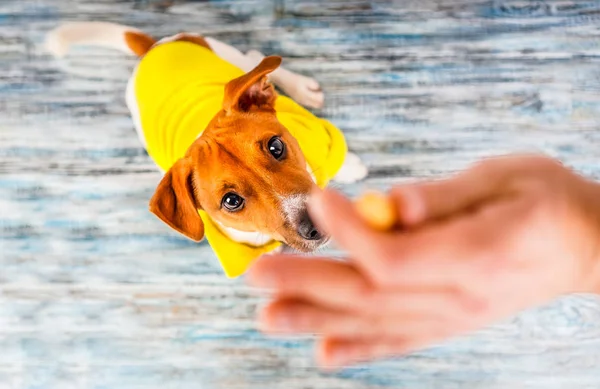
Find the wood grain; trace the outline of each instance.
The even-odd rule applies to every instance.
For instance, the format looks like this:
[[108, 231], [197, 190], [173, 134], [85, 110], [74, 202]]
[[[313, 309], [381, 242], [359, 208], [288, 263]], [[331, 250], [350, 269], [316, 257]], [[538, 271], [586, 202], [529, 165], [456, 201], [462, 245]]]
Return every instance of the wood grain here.
[[139, 144], [124, 103], [123, 90], [134, 59], [106, 50], [79, 47], [61, 61], [50, 58], [41, 47], [45, 32], [65, 20], [103, 20], [133, 25], [157, 36], [192, 30], [227, 41], [244, 50], [253, 48], [284, 56], [286, 67], [319, 79], [327, 96], [326, 106], [320, 113], [345, 130], [351, 147], [368, 162], [372, 174], [366, 182], [341, 188], [352, 196], [367, 187], [380, 188], [408, 179], [446, 174], [461, 169], [480, 157], [516, 151], [543, 151], [592, 177], [600, 178], [600, 1], [490, 1], [446, 0], [394, 1], [294, 1], [36, 0], [1, 0], [0, 5], [0, 241], [0, 388], [254, 388], [258, 389], [343, 388], [598, 388], [600, 384], [600, 301], [590, 296], [570, 296], [481, 332], [405, 358], [357, 367], [334, 375], [321, 374], [314, 366], [310, 340], [264, 338], [255, 330], [254, 313], [262, 298], [239, 280], [226, 280], [207, 245], [191, 243], [169, 230], [147, 211], [147, 203], [160, 175]]

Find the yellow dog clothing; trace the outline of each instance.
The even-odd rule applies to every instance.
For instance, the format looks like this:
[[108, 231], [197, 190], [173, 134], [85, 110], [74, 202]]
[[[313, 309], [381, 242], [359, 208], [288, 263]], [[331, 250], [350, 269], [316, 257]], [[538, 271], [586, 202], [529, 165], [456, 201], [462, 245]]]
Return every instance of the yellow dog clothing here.
[[[169, 42], [154, 48], [141, 60], [134, 76], [134, 91], [148, 154], [162, 170], [166, 171], [179, 159], [183, 157], [189, 147], [199, 135], [198, 129], [206, 128], [209, 122], [222, 108], [225, 85], [231, 80], [244, 75], [242, 70], [223, 60], [207, 48], [188, 42]], [[297, 140], [311, 169], [315, 174], [318, 186], [324, 188], [341, 167], [348, 150], [342, 132], [326, 120], [318, 118], [286, 96], [278, 96], [275, 103], [275, 109], [278, 120]], [[236, 277], [244, 273], [255, 258], [276, 248], [282, 243], [274, 241], [259, 247], [233, 241], [223, 233], [205, 212], [198, 210], [205, 225], [205, 235], [228, 277]]]

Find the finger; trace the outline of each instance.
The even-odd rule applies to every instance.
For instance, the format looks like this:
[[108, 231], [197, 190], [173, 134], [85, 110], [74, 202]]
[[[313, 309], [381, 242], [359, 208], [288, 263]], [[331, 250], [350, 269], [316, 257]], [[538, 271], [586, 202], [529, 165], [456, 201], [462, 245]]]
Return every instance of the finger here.
[[399, 357], [431, 347], [443, 342], [454, 336], [458, 335], [460, 332], [453, 333], [441, 326], [436, 330], [422, 336], [407, 338], [345, 339], [341, 338], [325, 338], [317, 344], [317, 361], [320, 366], [328, 370], [336, 370], [354, 364], [373, 361], [386, 358]]
[[294, 256], [278, 255], [260, 258], [248, 272], [248, 280], [253, 286], [271, 289], [279, 299], [292, 298], [305, 301], [328, 308], [344, 311], [359, 312], [366, 315], [384, 312], [392, 314], [412, 315], [435, 311], [441, 317], [476, 313], [480, 306], [473, 304], [473, 300], [454, 289], [445, 287], [435, 288], [411, 287], [388, 290], [377, 289], [351, 264], [323, 258], [308, 259]]
[[325, 258], [313, 258], [309, 259], [291, 255], [269, 255], [258, 259], [248, 272], [248, 282], [254, 286], [269, 289], [280, 298], [291, 297], [312, 302], [337, 309], [350, 310], [359, 308], [365, 295], [371, 295], [373, 289], [362, 275], [350, 264]]
[[391, 257], [396, 253], [395, 236], [386, 232], [381, 232], [374, 230], [360, 217], [351, 201], [337, 191], [326, 189], [328, 190], [314, 192], [309, 203], [309, 211], [312, 219], [319, 229], [327, 233], [343, 249], [348, 251], [352, 256], [357, 266], [369, 276], [372, 277], [389, 271], [387, 261]]
[[396, 233], [378, 232], [368, 227], [358, 216], [351, 202], [340, 194], [331, 190], [326, 190], [312, 198], [310, 205], [311, 215], [318, 226], [331, 235], [340, 247], [351, 253], [353, 262], [377, 287], [391, 288], [405, 286], [450, 286], [460, 282], [468, 282], [471, 275], [467, 261], [461, 259], [474, 257], [474, 242], [480, 245], [483, 239], [483, 234], [489, 231], [478, 222], [474, 223], [468, 219], [436, 224], [414, 231]]
[[[353, 262], [362, 273], [376, 286], [381, 288], [416, 287], [444, 287], [457, 288], [476, 283], [480, 285], [485, 283], [485, 276], [489, 276], [494, 264], [506, 265], [506, 251], [511, 249], [510, 237], [521, 220], [523, 204], [522, 198], [508, 196], [504, 199], [492, 202], [475, 211], [456, 218], [441, 220], [411, 230], [390, 233], [375, 231], [367, 227], [358, 217], [351, 203], [343, 196], [331, 190], [327, 190], [314, 197], [310, 205], [315, 222], [331, 235], [341, 247], [351, 253]], [[480, 300], [472, 302], [480, 305]]]
[[488, 200], [505, 194], [513, 189], [507, 182], [518, 172], [530, 169], [540, 157], [512, 157], [500, 157], [487, 159], [477, 164], [473, 167], [451, 178], [396, 186], [390, 191], [390, 195], [398, 203], [399, 221], [403, 224], [409, 226], [418, 224], [429, 220], [443, 218], [453, 214], [463, 212]]
[[285, 299], [276, 301], [266, 306], [261, 313], [260, 326], [263, 331], [273, 334], [317, 334], [330, 337], [347, 338], [373, 338], [377, 337], [386, 338], [422, 337], [430, 333], [435, 333], [442, 324], [448, 328], [463, 320], [464, 315], [455, 315], [445, 319], [441, 318], [442, 313], [430, 307], [424, 314], [405, 314], [399, 315], [392, 312], [381, 311], [376, 315], [369, 315], [333, 310], [302, 301]]
[[480, 171], [469, 171], [455, 177], [441, 180], [397, 186], [391, 189], [390, 195], [397, 205], [399, 224], [409, 227], [417, 225], [425, 222], [450, 216], [455, 213], [460, 213], [497, 195], [500, 185], [496, 182], [491, 182], [481, 179]]

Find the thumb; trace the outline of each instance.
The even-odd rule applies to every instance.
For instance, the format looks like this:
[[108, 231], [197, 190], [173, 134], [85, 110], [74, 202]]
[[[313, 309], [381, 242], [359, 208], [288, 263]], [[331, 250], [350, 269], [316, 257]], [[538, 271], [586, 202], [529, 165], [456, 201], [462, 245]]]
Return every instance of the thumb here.
[[391, 257], [394, 252], [395, 236], [386, 232], [381, 232], [374, 229], [357, 213], [354, 203], [339, 192], [329, 189], [322, 191], [317, 191], [313, 193], [309, 202], [309, 211], [311, 218], [320, 229], [328, 234], [337, 244], [340, 248], [351, 254], [353, 262], [357, 267], [364, 271], [367, 275], [376, 279], [381, 278], [381, 274], [389, 273], [387, 259]]
[[399, 224], [406, 226], [412, 226], [433, 220], [451, 216], [456, 213], [465, 212], [472, 208], [503, 194], [507, 193], [509, 180], [517, 165], [514, 160], [498, 158], [484, 161], [469, 169], [453, 177], [437, 180], [430, 180], [422, 182], [396, 186], [390, 190], [390, 196], [397, 206]]

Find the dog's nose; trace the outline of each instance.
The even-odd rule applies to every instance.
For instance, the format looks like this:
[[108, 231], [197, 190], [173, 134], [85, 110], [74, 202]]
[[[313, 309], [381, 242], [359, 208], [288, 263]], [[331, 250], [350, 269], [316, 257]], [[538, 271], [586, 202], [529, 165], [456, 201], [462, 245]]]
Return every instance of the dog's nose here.
[[308, 213], [305, 213], [300, 220], [297, 231], [300, 236], [304, 239], [309, 240], [317, 240], [321, 239], [323, 235], [317, 230], [309, 216]]

